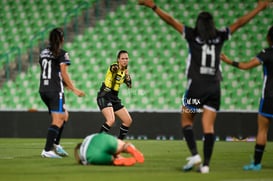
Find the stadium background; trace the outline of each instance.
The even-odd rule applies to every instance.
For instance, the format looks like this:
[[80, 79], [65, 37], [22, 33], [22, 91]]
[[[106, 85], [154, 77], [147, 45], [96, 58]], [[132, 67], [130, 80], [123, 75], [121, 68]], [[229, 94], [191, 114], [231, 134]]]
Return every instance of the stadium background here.
[[[67, 102], [71, 117], [70, 121], [64, 134], [68, 137], [81, 137], [98, 129], [103, 119], [98, 110], [96, 103], [96, 95], [99, 87], [104, 77], [107, 66], [114, 61], [118, 50], [125, 49], [129, 51], [130, 59], [130, 70], [133, 80], [134, 89], [128, 90], [125, 86], [121, 88], [120, 96], [126, 106], [132, 114], [135, 122], [130, 132], [132, 138], [149, 139], [173, 139], [180, 138], [180, 103], [186, 83], [185, 70], [187, 51], [187, 45], [181, 36], [161, 20], [149, 9], [137, 5], [135, 0], [91, 0], [87, 1], [79, 0], [70, 1], [64, 0], [22, 0], [18, 1], [2, 0], [0, 4], [1, 8], [0, 45], [0, 101], [1, 137], [44, 137], [49, 117], [38, 93], [39, 73], [39, 68], [37, 60], [39, 50], [47, 45], [48, 32], [54, 27], [59, 26], [64, 28], [66, 43], [64, 47], [69, 52], [72, 63], [68, 70], [79, 88], [83, 89], [88, 95], [83, 98], [78, 98], [71, 93], [67, 91]], [[243, 138], [255, 135], [256, 131], [256, 116], [262, 84], [262, 66], [254, 70], [242, 71], [222, 63], [223, 72], [221, 110], [217, 119], [216, 128], [221, 140], [228, 136]], [[205, 10], [212, 13], [218, 28], [223, 28], [233, 22], [255, 6], [256, 0], [202, 0], [154, 0], [159, 6], [187, 25], [194, 26], [198, 12]], [[225, 44], [224, 52], [229, 55], [237, 61], [248, 60], [254, 56], [263, 48], [268, 46], [265, 40], [267, 29], [272, 23], [272, 8], [267, 8], [232, 36], [231, 40]], [[196, 129], [201, 129], [200, 121], [196, 121]], [[272, 132], [268, 139], [273, 139]], [[29, 132], [34, 128], [36, 132]]]

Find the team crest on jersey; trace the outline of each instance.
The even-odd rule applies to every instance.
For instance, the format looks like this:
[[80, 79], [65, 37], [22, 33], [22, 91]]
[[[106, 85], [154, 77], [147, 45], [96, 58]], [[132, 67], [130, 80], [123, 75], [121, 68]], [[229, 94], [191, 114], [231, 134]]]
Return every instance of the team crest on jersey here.
[[116, 75], [115, 79], [118, 81], [122, 80], [121, 79], [121, 76], [120, 75]]
[[68, 53], [65, 53], [64, 58], [65, 56], [65, 60], [70, 60], [69, 57]]
[[[220, 42], [220, 38], [218, 36], [217, 38], [210, 40], [208, 40], [208, 43], [210, 44], [214, 43], [212, 44], [218, 44]], [[195, 37], [197, 38], [195, 39], [197, 43], [202, 44], [204, 44], [206, 42], [199, 37]]]

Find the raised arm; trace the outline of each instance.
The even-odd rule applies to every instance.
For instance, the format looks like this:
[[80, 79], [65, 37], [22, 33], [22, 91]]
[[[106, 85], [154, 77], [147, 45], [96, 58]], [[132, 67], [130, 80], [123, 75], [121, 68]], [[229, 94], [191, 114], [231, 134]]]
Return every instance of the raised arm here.
[[223, 61], [228, 64], [238, 68], [241, 69], [246, 70], [256, 67], [261, 64], [261, 63], [256, 57], [247, 62], [238, 62], [230, 60], [226, 55], [222, 53], [220, 57], [222, 61]]
[[183, 24], [182, 24], [175, 19], [171, 16], [156, 5], [153, 0], [139, 0], [139, 5], [142, 5], [150, 8], [164, 21], [168, 24], [172, 26], [174, 29], [180, 33], [182, 33], [184, 28], [183, 29]]
[[231, 33], [235, 32], [238, 29], [243, 26], [247, 23], [253, 18], [261, 11], [265, 9], [269, 4], [268, 0], [264, 1], [258, 1], [257, 5], [254, 9], [243, 16], [235, 21], [231, 26], [230, 24], [230, 29]]

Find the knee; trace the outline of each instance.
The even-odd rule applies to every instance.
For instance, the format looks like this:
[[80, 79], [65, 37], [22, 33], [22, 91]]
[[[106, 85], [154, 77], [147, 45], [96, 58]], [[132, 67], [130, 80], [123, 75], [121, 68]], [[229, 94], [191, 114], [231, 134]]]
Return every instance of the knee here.
[[63, 121], [67, 122], [69, 117], [69, 115], [67, 111], [66, 111], [62, 114], [60, 114], [59, 119], [61, 119]]
[[214, 126], [212, 125], [208, 125], [210, 126], [203, 126], [203, 132], [206, 133], [214, 133]]
[[64, 120], [60, 118], [56, 118], [52, 120], [52, 125], [55, 125], [60, 128], [60, 126], [61, 128], [64, 122]]
[[128, 121], [129, 127], [131, 125], [133, 121], [132, 118], [129, 118]]
[[52, 115], [52, 124], [57, 125], [55, 126], [61, 127], [62, 126], [64, 122], [68, 120], [68, 113], [63, 113], [65, 114], [56, 114]]
[[106, 118], [106, 123], [110, 126], [112, 126], [115, 122], [115, 118], [108, 118], [107, 120]]
[[69, 114], [66, 110], [64, 116], [64, 121], [67, 122], [69, 118]]
[[123, 120], [123, 124], [128, 127], [130, 127], [133, 121], [131, 117], [130, 117], [125, 120]]

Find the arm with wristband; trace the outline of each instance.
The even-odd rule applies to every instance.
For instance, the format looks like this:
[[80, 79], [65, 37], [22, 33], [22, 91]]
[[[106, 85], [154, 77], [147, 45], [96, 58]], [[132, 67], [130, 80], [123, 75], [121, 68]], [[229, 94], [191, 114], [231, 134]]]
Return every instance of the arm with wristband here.
[[183, 33], [184, 25], [178, 21], [166, 12], [162, 10], [162, 9], [157, 6], [153, 0], [139, 0], [138, 3], [140, 5], [142, 5], [151, 8], [164, 22], [170, 25], [177, 31], [180, 33]]
[[233, 61], [226, 56], [226, 55], [222, 53], [220, 57], [222, 61], [223, 61], [228, 64], [240, 69], [245, 70], [247, 70], [255, 67], [261, 64], [261, 63], [257, 57], [255, 57], [249, 61], [247, 62], [241, 62]]

